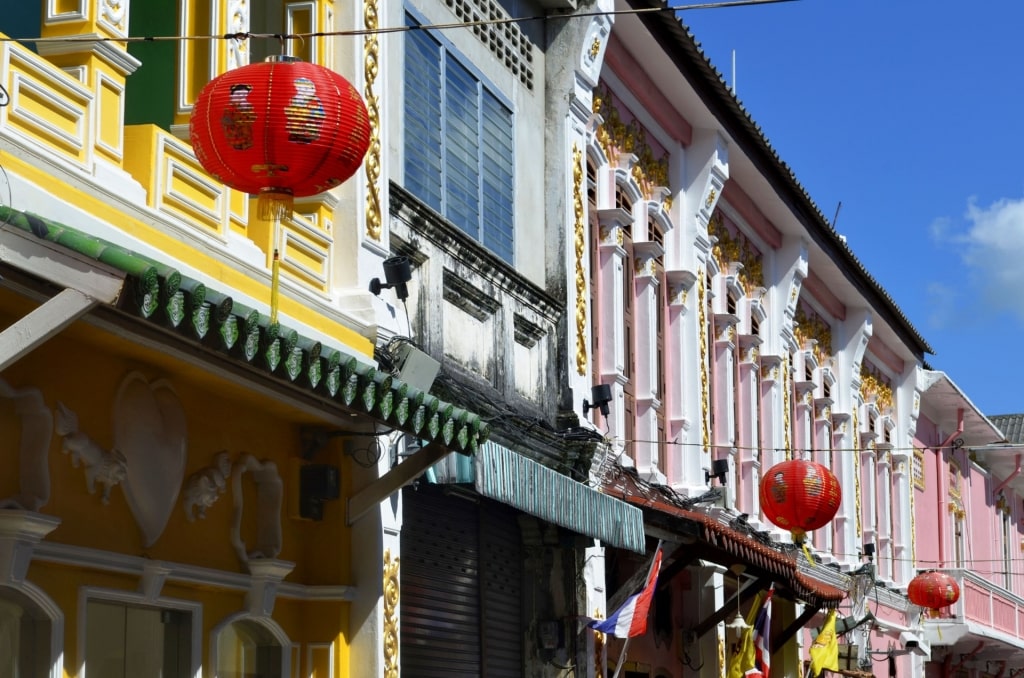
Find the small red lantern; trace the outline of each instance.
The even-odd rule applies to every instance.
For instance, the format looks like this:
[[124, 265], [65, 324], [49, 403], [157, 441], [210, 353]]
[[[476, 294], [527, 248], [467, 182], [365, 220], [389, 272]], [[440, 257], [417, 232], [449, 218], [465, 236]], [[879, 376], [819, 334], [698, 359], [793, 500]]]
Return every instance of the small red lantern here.
[[930, 609], [934, 611], [955, 604], [959, 598], [960, 590], [955, 578], [945, 573], [933, 570], [920, 573], [910, 581], [908, 588], [908, 597], [912, 603], [921, 607]]
[[259, 196], [258, 209], [260, 217], [266, 220], [278, 219], [290, 213], [293, 198], [317, 194], [340, 184], [357, 171], [369, 146], [370, 126], [366, 108], [359, 94], [346, 79], [329, 69], [288, 56], [274, 56], [262, 62], [233, 69], [213, 79], [201, 91], [195, 103], [190, 122], [190, 139], [198, 161], [214, 178], [235, 189]]
[[793, 459], [777, 464], [767, 471], [760, 484], [760, 499], [763, 512], [773, 524], [790, 531], [794, 542], [802, 543], [806, 536], [806, 532], [822, 527], [833, 519], [838, 510], [842, 495], [838, 480], [827, 467], [809, 460]]

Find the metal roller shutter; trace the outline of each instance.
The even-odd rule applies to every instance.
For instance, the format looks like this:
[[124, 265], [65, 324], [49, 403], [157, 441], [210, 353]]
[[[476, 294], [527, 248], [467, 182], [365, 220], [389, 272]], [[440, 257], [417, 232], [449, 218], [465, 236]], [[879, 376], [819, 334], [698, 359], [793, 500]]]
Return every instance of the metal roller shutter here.
[[521, 678], [523, 664], [521, 606], [522, 584], [522, 552], [516, 512], [486, 499], [477, 504], [445, 495], [438, 487], [420, 486], [418, 490], [405, 490], [402, 538], [400, 662], [402, 678]]

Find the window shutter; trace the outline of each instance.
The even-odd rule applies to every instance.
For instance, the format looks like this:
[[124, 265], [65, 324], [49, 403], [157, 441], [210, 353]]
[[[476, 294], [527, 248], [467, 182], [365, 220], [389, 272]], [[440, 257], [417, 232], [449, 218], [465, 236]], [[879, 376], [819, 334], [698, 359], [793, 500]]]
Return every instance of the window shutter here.
[[479, 143], [479, 85], [468, 70], [452, 59], [447, 59], [445, 73], [446, 78], [445, 117], [446, 137], [447, 195], [446, 216], [456, 225], [474, 238], [480, 240], [480, 221], [479, 206], [480, 202]]
[[405, 86], [404, 94], [405, 143], [405, 186], [432, 208], [439, 212], [443, 210], [442, 197], [443, 174], [442, 161], [442, 91], [441, 66], [442, 52], [439, 43], [424, 31], [415, 30], [406, 33]]
[[513, 228], [513, 117], [511, 111], [490, 94], [483, 92], [482, 140], [483, 218], [483, 244], [503, 259], [511, 263], [514, 255]]

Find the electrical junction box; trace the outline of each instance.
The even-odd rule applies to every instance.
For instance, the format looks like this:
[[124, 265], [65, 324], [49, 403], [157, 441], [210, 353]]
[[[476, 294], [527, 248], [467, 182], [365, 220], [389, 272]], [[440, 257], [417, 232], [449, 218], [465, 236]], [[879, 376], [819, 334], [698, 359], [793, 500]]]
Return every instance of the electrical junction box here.
[[411, 344], [402, 342], [394, 351], [395, 363], [398, 369], [398, 378], [413, 388], [424, 392], [428, 392], [440, 370], [440, 363]]

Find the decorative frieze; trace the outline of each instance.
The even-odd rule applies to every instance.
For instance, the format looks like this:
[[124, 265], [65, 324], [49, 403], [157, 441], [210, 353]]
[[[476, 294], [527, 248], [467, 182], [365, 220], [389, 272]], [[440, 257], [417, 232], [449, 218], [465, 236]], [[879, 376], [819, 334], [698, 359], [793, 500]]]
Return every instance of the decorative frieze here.
[[[596, 138], [613, 164], [621, 154], [631, 154], [637, 158], [631, 169], [632, 175], [647, 197], [665, 194], [657, 189], [668, 187], [668, 162], [666, 157], [657, 157], [647, 138], [647, 133], [636, 119], [626, 122], [616, 106], [610, 91], [606, 86], [600, 85], [595, 90], [593, 98], [593, 112], [601, 117], [603, 122], [597, 130]], [[665, 197], [663, 202], [667, 209], [670, 205], [669, 198]]]
[[718, 263], [720, 270], [730, 270], [729, 265], [735, 263], [741, 265], [735, 269], [735, 273], [747, 296], [752, 296], [755, 290], [763, 287], [764, 282], [762, 256], [746, 236], [738, 230], [734, 233], [726, 224], [721, 210], [715, 210], [708, 225], [708, 233], [716, 239], [712, 248], [712, 255]]

